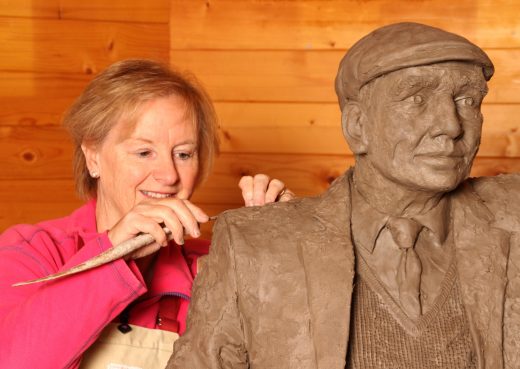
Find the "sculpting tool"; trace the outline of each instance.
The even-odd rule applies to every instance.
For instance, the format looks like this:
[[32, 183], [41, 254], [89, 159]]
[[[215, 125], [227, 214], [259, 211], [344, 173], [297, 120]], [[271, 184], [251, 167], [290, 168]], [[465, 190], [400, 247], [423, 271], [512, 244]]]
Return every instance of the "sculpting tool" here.
[[[67, 270], [56, 273], [45, 277], [18, 283], [11, 285], [14, 287], [47, 281], [54, 280], [82, 272], [104, 265], [113, 261], [124, 257], [141, 248], [156, 241], [150, 234], [141, 234], [133, 238], [125, 241], [124, 241], [118, 245], [109, 249], [90, 259]], [[167, 227], [163, 227], [163, 231], [170, 237], [167, 238], [171, 239], [171, 232]], [[218, 215], [209, 217], [209, 221], [213, 221], [217, 219]]]

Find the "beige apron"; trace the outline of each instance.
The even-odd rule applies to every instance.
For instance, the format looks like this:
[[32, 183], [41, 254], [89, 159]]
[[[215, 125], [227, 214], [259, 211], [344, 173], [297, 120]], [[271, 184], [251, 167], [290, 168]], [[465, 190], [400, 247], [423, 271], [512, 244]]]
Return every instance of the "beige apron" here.
[[82, 369], [150, 369], [165, 368], [173, 350], [173, 342], [179, 337], [177, 333], [156, 329], [145, 328], [132, 325], [132, 329], [129, 333], [124, 334], [117, 329], [118, 324], [112, 322], [103, 331], [98, 339], [84, 354], [80, 367]]

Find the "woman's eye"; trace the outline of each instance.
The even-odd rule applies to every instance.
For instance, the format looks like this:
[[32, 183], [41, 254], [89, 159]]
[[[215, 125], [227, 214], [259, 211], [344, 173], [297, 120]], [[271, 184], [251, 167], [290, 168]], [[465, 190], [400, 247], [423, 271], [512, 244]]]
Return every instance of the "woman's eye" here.
[[142, 150], [144, 151], [139, 151], [137, 152], [137, 156], [143, 158], [149, 157], [151, 155], [151, 151], [149, 150]]
[[460, 98], [456, 98], [455, 101], [458, 105], [467, 106], [474, 106], [475, 104], [475, 102], [473, 98], [471, 97], [458, 97]]
[[192, 153], [188, 152], [177, 152], [179, 153], [175, 153], [174, 156], [179, 159], [184, 161], [190, 159], [193, 155]]

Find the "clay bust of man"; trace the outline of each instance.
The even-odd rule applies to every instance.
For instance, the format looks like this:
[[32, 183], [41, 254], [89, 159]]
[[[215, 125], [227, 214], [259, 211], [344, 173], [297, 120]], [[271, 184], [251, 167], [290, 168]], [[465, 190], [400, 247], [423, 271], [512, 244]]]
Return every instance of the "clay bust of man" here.
[[342, 59], [336, 81], [344, 134], [357, 162], [322, 195], [264, 207], [230, 211], [220, 217], [214, 231], [212, 249], [196, 281], [186, 335], [176, 342], [168, 368], [313, 368], [328, 369], [359, 368], [468, 368], [490, 369], [519, 367], [520, 359], [520, 175], [467, 179], [480, 142], [482, 122], [481, 105], [495, 67], [483, 51], [463, 37], [421, 24], [403, 23], [381, 27], [357, 42]]

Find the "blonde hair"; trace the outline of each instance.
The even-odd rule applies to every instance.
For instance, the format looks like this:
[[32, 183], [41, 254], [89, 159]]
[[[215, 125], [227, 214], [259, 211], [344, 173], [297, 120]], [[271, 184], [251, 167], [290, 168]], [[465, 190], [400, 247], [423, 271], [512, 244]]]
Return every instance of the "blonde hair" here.
[[81, 145], [85, 143], [100, 145], [117, 122], [122, 119], [126, 120], [129, 128], [133, 128], [139, 116], [141, 106], [146, 102], [159, 98], [174, 95], [181, 97], [185, 100], [188, 114], [196, 124], [198, 139], [199, 174], [197, 180], [197, 186], [209, 175], [215, 156], [219, 153], [218, 122], [214, 108], [207, 93], [192, 75], [182, 74], [154, 61], [134, 59], [114, 63], [92, 80], [65, 114], [62, 123], [72, 137], [74, 146], [73, 168], [77, 193], [83, 198], [96, 197], [97, 179], [90, 177]]

